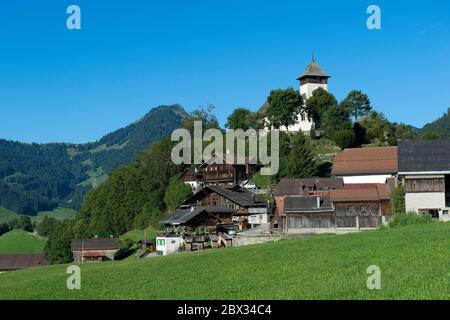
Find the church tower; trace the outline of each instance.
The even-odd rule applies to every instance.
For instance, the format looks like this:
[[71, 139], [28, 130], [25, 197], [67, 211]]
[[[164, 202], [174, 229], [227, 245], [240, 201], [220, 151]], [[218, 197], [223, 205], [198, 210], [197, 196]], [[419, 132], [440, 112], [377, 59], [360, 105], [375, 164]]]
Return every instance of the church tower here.
[[301, 81], [300, 82], [300, 93], [305, 101], [311, 97], [313, 92], [314, 91], [319, 88], [323, 88], [324, 90], [328, 91], [328, 79], [331, 77], [325, 73], [320, 67], [319, 65], [315, 63], [314, 57], [312, 57], [310, 64], [306, 68], [304, 72], [297, 80]]

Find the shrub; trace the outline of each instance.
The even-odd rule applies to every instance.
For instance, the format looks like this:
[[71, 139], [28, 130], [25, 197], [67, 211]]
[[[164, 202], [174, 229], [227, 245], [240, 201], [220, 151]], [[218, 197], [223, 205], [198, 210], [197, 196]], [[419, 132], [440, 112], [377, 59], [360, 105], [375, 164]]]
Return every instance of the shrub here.
[[336, 132], [334, 138], [333, 138], [336, 143], [341, 149], [345, 149], [351, 147], [355, 144], [356, 138], [355, 133], [351, 130], [344, 129]]
[[409, 212], [405, 213], [397, 213], [392, 215], [388, 223], [388, 227], [390, 228], [394, 228], [400, 226], [409, 225], [420, 224], [424, 224], [433, 222], [431, 215], [427, 214], [418, 214], [414, 212]]
[[405, 205], [405, 190], [403, 185], [401, 185], [398, 187], [392, 192], [391, 197], [392, 208], [393, 212], [398, 213], [404, 213], [406, 212]]

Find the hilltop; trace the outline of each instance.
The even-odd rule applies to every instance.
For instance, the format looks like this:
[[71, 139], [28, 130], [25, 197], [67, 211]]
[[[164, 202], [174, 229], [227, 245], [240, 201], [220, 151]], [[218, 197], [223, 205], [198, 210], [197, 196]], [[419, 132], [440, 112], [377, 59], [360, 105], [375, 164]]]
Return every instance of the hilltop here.
[[[68, 276], [66, 272], [67, 265], [59, 265], [0, 274], [1, 284], [0, 299], [236, 299], [448, 299], [450, 292], [448, 271], [450, 239], [450, 223], [432, 223], [342, 235], [325, 236], [276, 242], [259, 245], [176, 255], [149, 259], [118, 261], [109, 263], [81, 265], [81, 290], [68, 290], [65, 285]], [[380, 266], [382, 290], [368, 290], [366, 284], [368, 276], [367, 268], [373, 265]]]

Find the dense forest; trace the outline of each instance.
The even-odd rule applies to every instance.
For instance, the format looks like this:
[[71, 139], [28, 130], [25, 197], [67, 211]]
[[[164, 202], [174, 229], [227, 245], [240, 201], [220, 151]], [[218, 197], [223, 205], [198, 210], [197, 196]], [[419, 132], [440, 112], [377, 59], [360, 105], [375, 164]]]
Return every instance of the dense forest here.
[[105, 136], [96, 142], [75, 145], [64, 143], [38, 144], [28, 144], [12, 141], [0, 140], [0, 205], [20, 214], [34, 215], [40, 211], [50, 210], [58, 206], [70, 207], [78, 210], [83, 200], [85, 193], [101, 181], [114, 169], [130, 164], [136, 159], [136, 155], [150, 145], [178, 128], [187, 114], [180, 105], [161, 106], [152, 110], [140, 120], [124, 128], [120, 129]]

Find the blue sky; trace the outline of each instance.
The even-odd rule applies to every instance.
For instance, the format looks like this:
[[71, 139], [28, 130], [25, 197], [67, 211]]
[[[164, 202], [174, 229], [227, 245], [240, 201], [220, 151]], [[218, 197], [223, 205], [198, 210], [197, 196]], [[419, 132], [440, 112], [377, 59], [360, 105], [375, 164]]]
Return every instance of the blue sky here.
[[[442, 115], [450, 106], [450, 2], [446, 0], [411, 1], [353, 0], [278, 1], [252, 0], [117, 1], [89, 0], [16, 0], [3, 3], [0, 9], [0, 138], [31, 142], [80, 142], [95, 141], [103, 135], [138, 119], [156, 105], [180, 103], [188, 110], [212, 103], [222, 125], [233, 108], [244, 106], [256, 111], [273, 88], [299, 87], [296, 79], [308, 63], [313, 51], [317, 62], [332, 76], [329, 89], [340, 101], [351, 89], [359, 89], [369, 94], [375, 109], [384, 113], [390, 120], [420, 126]], [[66, 27], [66, 8], [73, 3], [79, 5], [82, 12], [82, 30], [69, 31]], [[382, 12], [382, 29], [373, 31], [366, 29], [366, 9], [371, 4], [380, 5]]]

